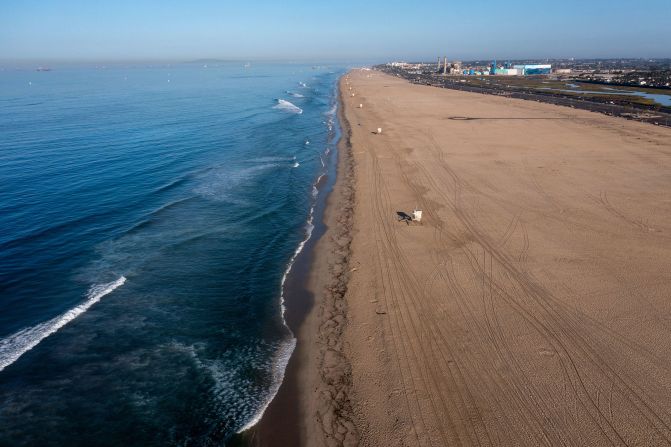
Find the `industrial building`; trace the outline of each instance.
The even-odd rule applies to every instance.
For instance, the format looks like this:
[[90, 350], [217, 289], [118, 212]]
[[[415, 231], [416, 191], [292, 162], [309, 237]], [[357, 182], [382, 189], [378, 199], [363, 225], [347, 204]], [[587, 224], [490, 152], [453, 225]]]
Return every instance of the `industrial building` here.
[[458, 61], [449, 64], [447, 57], [437, 59], [436, 69], [434, 73], [442, 75], [487, 76], [491, 75], [514, 76], [547, 75], [552, 74], [552, 65], [548, 64], [526, 64], [514, 65], [510, 62], [506, 62], [501, 65], [497, 64], [496, 58], [490, 64], [484, 66], [476, 62], [476, 65], [467, 66], [462, 68], [462, 64]]
[[552, 70], [552, 66], [548, 64], [527, 64], [523, 65], [514, 65], [513, 68], [518, 70], [519, 74], [527, 76], [528, 75], [540, 75], [551, 74]]
[[521, 74], [521, 73], [518, 69], [512, 68], [498, 68], [496, 71], [496, 75], [512, 76], [516, 76]]

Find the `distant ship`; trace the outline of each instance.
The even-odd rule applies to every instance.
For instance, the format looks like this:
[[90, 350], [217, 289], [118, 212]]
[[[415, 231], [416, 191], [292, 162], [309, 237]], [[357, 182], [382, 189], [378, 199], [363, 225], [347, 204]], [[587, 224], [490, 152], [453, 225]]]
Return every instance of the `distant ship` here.
[[45, 72], [53, 70], [51, 68], [45, 67], [39, 66], [41, 67], [36, 68], [36, 71], [41, 72]]

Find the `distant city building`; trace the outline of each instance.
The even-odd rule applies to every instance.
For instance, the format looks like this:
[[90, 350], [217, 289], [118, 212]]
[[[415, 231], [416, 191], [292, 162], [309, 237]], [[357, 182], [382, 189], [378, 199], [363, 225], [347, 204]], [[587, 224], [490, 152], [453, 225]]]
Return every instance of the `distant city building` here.
[[[494, 75], [514, 76], [525, 75], [547, 75], [553, 72], [551, 64], [529, 64], [513, 65], [508, 61], [500, 66], [495, 58], [490, 64], [484, 65], [477, 63], [462, 68], [461, 62], [457, 61], [448, 64], [447, 57], [437, 58], [437, 70], [433, 73], [447, 75], [485, 76]], [[401, 63], [396, 63], [399, 68], [402, 66], [406, 69], [411, 68], [411, 64]], [[432, 66], [432, 64], [425, 64], [426, 68]], [[428, 71], [433, 72], [432, 68]]]

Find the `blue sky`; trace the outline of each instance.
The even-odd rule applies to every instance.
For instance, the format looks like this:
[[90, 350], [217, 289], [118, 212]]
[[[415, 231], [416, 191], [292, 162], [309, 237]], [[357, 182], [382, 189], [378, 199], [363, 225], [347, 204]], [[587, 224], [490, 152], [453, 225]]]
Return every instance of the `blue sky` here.
[[2, 0], [0, 7], [0, 59], [133, 60], [139, 59], [178, 60], [201, 58], [351, 60], [423, 59], [432, 60], [439, 55], [462, 59], [483, 58], [628, 57], [671, 57], [671, 0], [626, 1], [618, 0], [566, 0], [555, 2], [522, 0], [490, 1], [486, 0], [364, 1], [249, 0], [245, 1], [209, 0], [114, 0]]

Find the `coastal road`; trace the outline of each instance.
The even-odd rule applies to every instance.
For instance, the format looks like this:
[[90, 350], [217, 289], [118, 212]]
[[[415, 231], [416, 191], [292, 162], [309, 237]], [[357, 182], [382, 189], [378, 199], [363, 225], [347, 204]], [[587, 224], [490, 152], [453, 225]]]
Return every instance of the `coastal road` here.
[[[351, 397], [363, 446], [530, 446], [671, 445], [671, 160], [671, 129], [551, 105], [416, 85], [375, 71], [354, 70], [341, 81], [355, 165], [356, 199], [350, 265], [354, 270], [347, 294], [347, 328], [344, 335], [352, 373]], [[397, 212], [411, 213], [415, 207], [424, 210], [422, 223], [398, 221]]]

